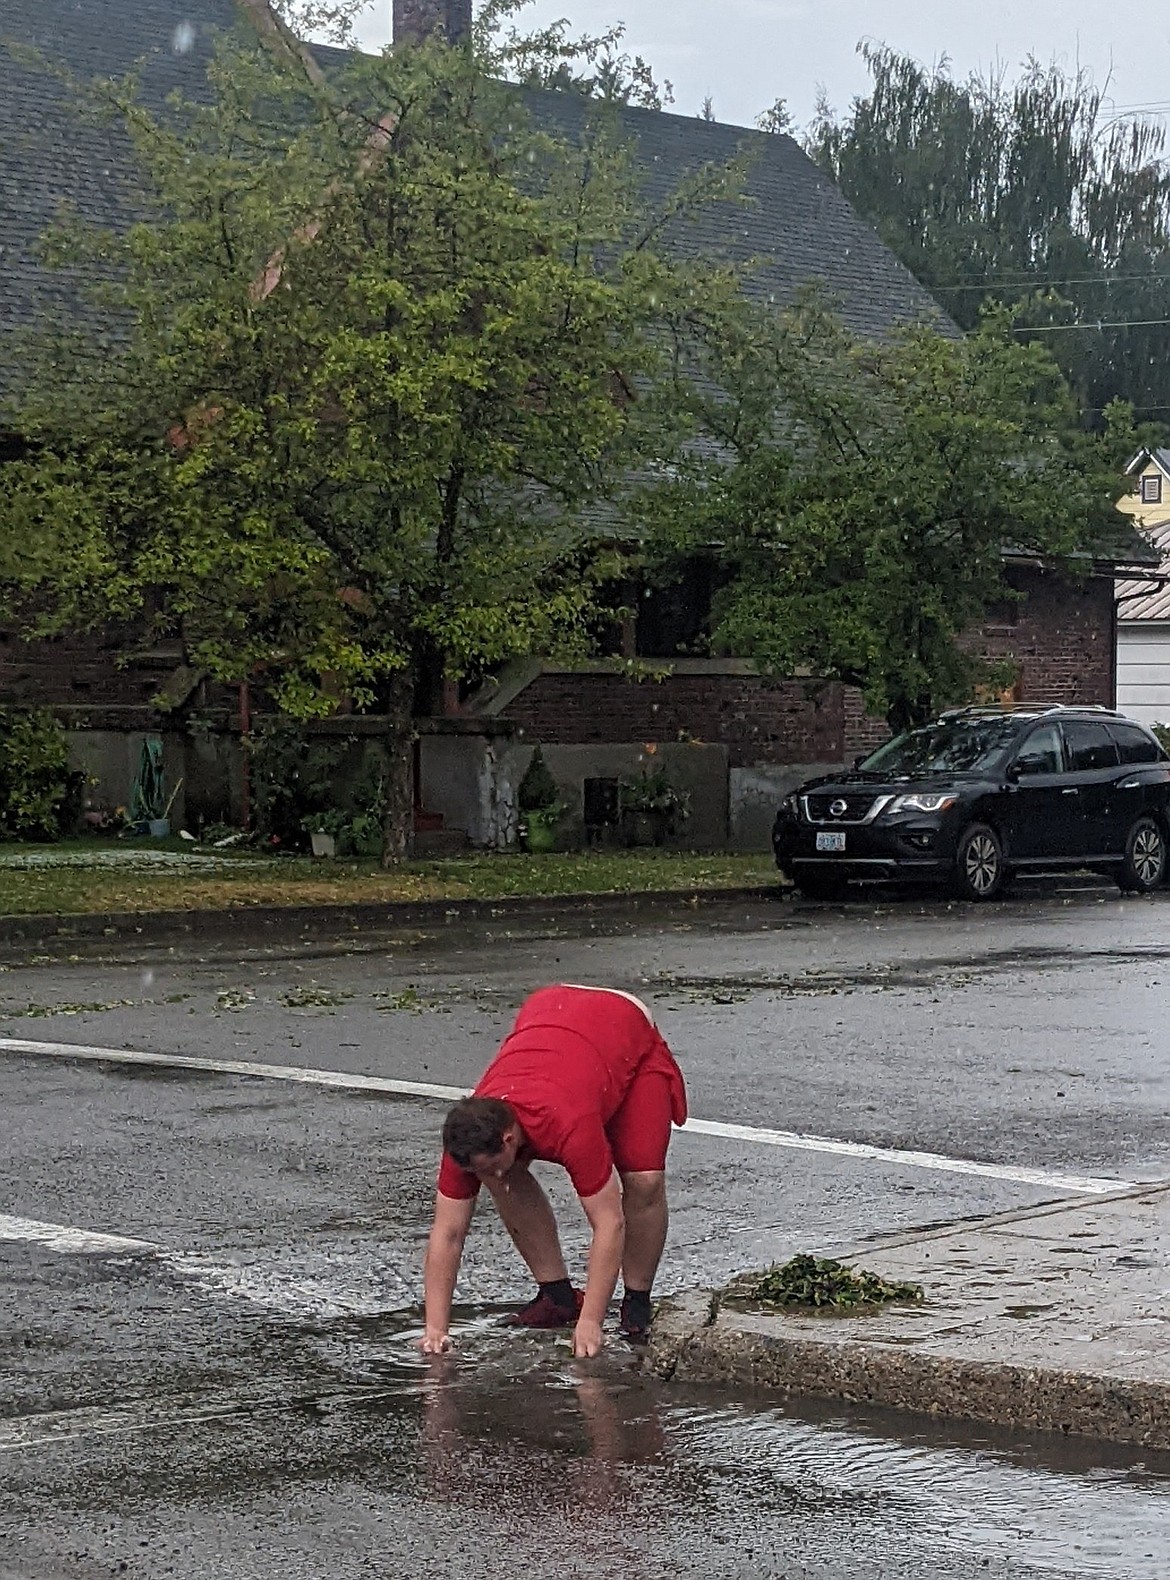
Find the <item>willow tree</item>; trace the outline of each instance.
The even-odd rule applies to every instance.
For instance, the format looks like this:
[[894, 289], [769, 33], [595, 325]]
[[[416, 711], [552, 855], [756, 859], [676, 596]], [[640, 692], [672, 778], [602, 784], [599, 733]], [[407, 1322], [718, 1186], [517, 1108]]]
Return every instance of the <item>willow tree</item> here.
[[[663, 215], [647, 209], [610, 100], [595, 84], [581, 134], [560, 136], [553, 98], [520, 94], [504, 78], [583, 66], [561, 34], [494, 42], [514, 3], [501, 0], [464, 47], [432, 40], [375, 58], [340, 55], [324, 74], [266, 6], [251, 4], [264, 26], [222, 40], [209, 67], [207, 95], [152, 111], [131, 81], [95, 89], [98, 104], [125, 129], [145, 196], [143, 217], [120, 236], [72, 225], [53, 244], [62, 263], [100, 259], [104, 295], [126, 330], [120, 351], [70, 385], [56, 372], [25, 404], [30, 453], [6, 468], [0, 538], [19, 548], [4, 563], [9, 597], [42, 632], [116, 616], [143, 618], [182, 638], [189, 664], [226, 683], [256, 677], [280, 709], [299, 718], [330, 711], [339, 692], [395, 719], [387, 857], [408, 848], [411, 718], [430, 705], [436, 684], [530, 652], [583, 653], [614, 557], [583, 542], [578, 520], [664, 449], [672, 423], [661, 321], [720, 288], [708, 270], [669, 262], [658, 245]], [[721, 192], [724, 178], [713, 172], [666, 206], [672, 216]]]
[[840, 118], [823, 105], [807, 137], [810, 153], [962, 328], [973, 328], [988, 298], [1016, 307], [1018, 331], [1034, 330], [1056, 357], [1090, 416], [1097, 416], [1117, 396], [1154, 415], [1170, 416], [1170, 172], [1161, 125], [1111, 114], [1103, 91], [1084, 73], [1073, 75], [1030, 61], [1014, 83], [1002, 75], [955, 81], [944, 64], [931, 70], [882, 46], [863, 47], [872, 87]]

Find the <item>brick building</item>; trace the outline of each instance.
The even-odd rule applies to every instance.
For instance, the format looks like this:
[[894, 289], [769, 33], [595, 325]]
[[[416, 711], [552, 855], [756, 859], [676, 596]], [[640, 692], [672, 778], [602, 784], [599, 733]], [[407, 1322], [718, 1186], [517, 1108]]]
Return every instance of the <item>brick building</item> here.
[[[680, 773], [703, 756], [705, 784], [724, 776], [725, 795], [704, 837], [743, 845], [759, 845], [777, 794], [809, 771], [847, 761], [883, 733], [849, 689], [804, 675], [777, 683], [761, 679], [747, 663], [682, 658], [662, 621], [644, 630], [636, 651], [672, 666], [666, 679], [630, 682], [605, 663], [568, 670], [534, 661], [513, 668], [469, 702], [459, 723], [432, 731], [420, 765], [420, 793], [427, 804], [486, 844], [506, 838], [507, 815], [468, 813], [467, 777], [456, 763], [454, 740], [477, 739], [476, 750], [500, 772], [502, 738], [516, 742], [510, 773], [536, 740], [556, 754], [567, 796], [579, 804], [585, 780], [600, 771], [627, 771], [652, 745], [674, 753]], [[189, 0], [176, 31], [176, 12], [162, 0], [126, 0], [102, 9], [70, 0], [9, 0], [0, 54], [0, 231], [6, 287], [0, 298], [0, 371], [12, 365], [15, 332], [50, 315], [81, 311], [69, 278], [41, 266], [36, 243], [63, 201], [116, 226], [130, 213], [130, 164], [114, 128], [97, 129], [61, 158], [61, 127], [69, 113], [65, 86], [11, 51], [10, 40], [39, 50], [84, 75], [120, 76], [141, 60], [145, 90], [158, 102], [173, 88], [197, 89], [213, 31], [262, 9], [259, 0]], [[750, 154], [744, 201], [713, 206], [670, 239], [677, 249], [735, 261], [755, 260], [754, 290], [781, 306], [812, 282], [834, 299], [849, 329], [879, 339], [901, 324], [928, 319], [951, 331], [936, 305], [791, 138], [630, 107], [621, 115], [649, 196], [666, 194], [700, 168]], [[164, 725], [177, 740], [185, 704], [230, 706], [184, 669], [180, 643], [143, 644], [124, 631], [31, 645], [0, 634], [0, 699], [47, 703], [64, 712], [75, 728], [134, 735]], [[1111, 565], [1081, 584], [1064, 583], [1042, 569], [1021, 565], [1013, 573], [1027, 599], [971, 638], [977, 647], [1019, 666], [1019, 695], [1026, 700], [1113, 703], [1115, 631]], [[393, 0], [396, 36], [438, 27], [457, 39], [468, 27], [471, 0]], [[585, 106], [577, 94], [526, 93], [528, 108], [570, 138], [584, 128]], [[20, 445], [0, 406], [0, 462]], [[179, 708], [164, 718], [151, 705], [161, 691]]]

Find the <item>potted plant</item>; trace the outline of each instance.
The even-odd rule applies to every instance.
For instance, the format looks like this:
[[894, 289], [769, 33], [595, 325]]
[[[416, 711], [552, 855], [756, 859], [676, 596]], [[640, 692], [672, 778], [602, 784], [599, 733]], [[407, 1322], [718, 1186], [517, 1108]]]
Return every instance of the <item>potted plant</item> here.
[[619, 809], [622, 826], [630, 845], [658, 845], [689, 816], [690, 796], [671, 783], [661, 768], [618, 781]]
[[351, 813], [335, 808], [317, 812], [304, 816], [301, 821], [303, 831], [309, 835], [313, 857], [333, 859], [349, 834], [353, 820]]
[[538, 745], [518, 789], [518, 804], [522, 815], [520, 829], [522, 839], [528, 851], [551, 851], [556, 847], [556, 825], [566, 809], [560, 798], [558, 787], [544, 761], [541, 749]]

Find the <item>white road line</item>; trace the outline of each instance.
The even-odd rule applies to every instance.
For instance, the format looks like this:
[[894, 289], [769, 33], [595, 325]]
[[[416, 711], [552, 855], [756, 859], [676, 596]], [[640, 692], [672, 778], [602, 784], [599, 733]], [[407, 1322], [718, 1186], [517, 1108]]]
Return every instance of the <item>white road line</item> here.
[[1103, 1195], [1132, 1188], [1135, 1182], [1095, 1177], [1061, 1174], [1038, 1169], [982, 1162], [914, 1150], [887, 1148], [812, 1135], [769, 1130], [711, 1121], [689, 1120], [684, 1128], [692, 1133], [800, 1150], [807, 1150], [925, 1169], [997, 1179], [1074, 1193]]
[[[1136, 1181], [1075, 1175], [945, 1156], [922, 1151], [888, 1148], [800, 1133], [690, 1118], [684, 1128], [685, 1133], [923, 1169], [988, 1178], [1076, 1194], [1102, 1195], [1134, 1187]], [[0, 1037], [0, 1051], [74, 1061], [113, 1062], [300, 1083], [341, 1090], [365, 1091], [450, 1102], [466, 1095], [468, 1089], [301, 1067], [136, 1051]]]
[[151, 1242], [50, 1223], [45, 1223], [0, 1213], [0, 1241], [20, 1241], [40, 1244], [53, 1251], [66, 1254], [139, 1255], [153, 1255], [162, 1248]]
[[382, 1270], [375, 1295], [341, 1294], [317, 1277], [287, 1276], [279, 1266], [264, 1266], [251, 1259], [227, 1262], [217, 1261], [205, 1253], [174, 1251], [159, 1243], [0, 1213], [0, 1242], [33, 1243], [59, 1254], [142, 1257], [202, 1292], [242, 1300], [261, 1309], [297, 1318], [331, 1319], [382, 1314], [386, 1309], [386, 1285], [393, 1277], [400, 1286], [399, 1302], [410, 1305], [414, 1292], [406, 1280], [389, 1265]]
[[390, 1080], [336, 1071], [244, 1061], [209, 1059], [192, 1056], [133, 1051], [93, 1046], [0, 1038], [0, 1052], [20, 1053], [65, 1059], [184, 1069], [200, 1072], [269, 1079], [349, 1090], [366, 1090], [393, 1095], [414, 1096], [452, 1102], [467, 1095], [467, 1089], [432, 1084]]

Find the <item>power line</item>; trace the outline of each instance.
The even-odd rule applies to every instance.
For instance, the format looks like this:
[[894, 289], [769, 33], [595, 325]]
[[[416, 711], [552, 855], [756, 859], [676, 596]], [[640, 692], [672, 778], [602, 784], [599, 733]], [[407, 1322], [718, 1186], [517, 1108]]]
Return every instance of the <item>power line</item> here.
[[1003, 279], [989, 276], [984, 281], [971, 283], [956, 282], [952, 283], [934, 282], [930, 289], [956, 291], [968, 291], [989, 290], [999, 287], [1013, 289], [1032, 284], [1038, 288], [1061, 285], [1092, 284], [1109, 285], [1123, 283], [1155, 282], [1170, 280], [1170, 272], [1153, 274], [1121, 275], [1104, 275], [1058, 278], [1042, 278], [1033, 275], [1016, 279]]
[[[1158, 405], [1133, 405], [1132, 410], [1136, 413], [1170, 411], [1170, 404], [1162, 404]], [[1108, 407], [1099, 408], [1079, 408], [1081, 415], [1098, 414], [1104, 414]], [[1124, 400], [1124, 396], [1117, 399]]]
[[1012, 331], [1017, 334], [1101, 331], [1108, 329], [1163, 326], [1170, 323], [1170, 317], [1146, 320], [1100, 321], [1085, 323], [1058, 325], [1016, 326]]

